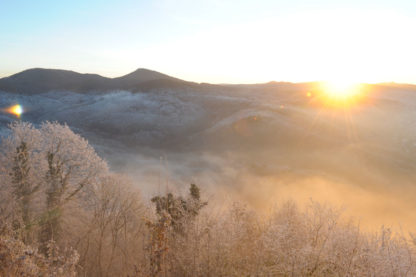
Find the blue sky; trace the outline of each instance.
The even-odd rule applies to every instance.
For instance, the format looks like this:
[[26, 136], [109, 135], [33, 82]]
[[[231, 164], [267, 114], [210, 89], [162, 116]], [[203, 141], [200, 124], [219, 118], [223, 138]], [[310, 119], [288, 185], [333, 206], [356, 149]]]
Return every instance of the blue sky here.
[[416, 42], [412, 31], [416, 30], [416, 1], [299, 1], [233, 1], [221, 0], [206, 1], [176, 0], [138, 1], [80, 0], [66, 1], [40, 0], [36, 1], [0, 0], [0, 78], [33, 67], [60, 68], [84, 72], [92, 72], [112, 77], [123, 75], [140, 67], [153, 69], [181, 78], [201, 82], [229, 82], [240, 83], [261, 82], [273, 80], [300, 81], [343, 79], [368, 82], [391, 81], [416, 83], [416, 75], [413, 68], [416, 63]]

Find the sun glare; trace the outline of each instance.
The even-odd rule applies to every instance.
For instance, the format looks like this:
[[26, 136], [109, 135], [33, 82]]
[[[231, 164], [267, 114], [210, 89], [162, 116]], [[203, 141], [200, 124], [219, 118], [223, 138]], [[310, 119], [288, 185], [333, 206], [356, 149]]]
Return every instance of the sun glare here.
[[323, 85], [323, 89], [326, 94], [331, 98], [343, 100], [341, 99], [347, 99], [352, 97], [356, 95], [360, 92], [360, 85], [356, 83], [352, 82], [344, 81], [330, 81], [328, 82], [324, 82]]
[[320, 90], [324, 98], [324, 101], [328, 104], [337, 106], [342, 105], [355, 103], [363, 94], [363, 90], [362, 85], [356, 82], [346, 81], [328, 81], [320, 83]]
[[21, 105], [17, 104], [15, 105], [14, 105], [6, 109], [6, 112], [14, 115], [18, 117], [19, 118], [23, 112], [23, 109]]

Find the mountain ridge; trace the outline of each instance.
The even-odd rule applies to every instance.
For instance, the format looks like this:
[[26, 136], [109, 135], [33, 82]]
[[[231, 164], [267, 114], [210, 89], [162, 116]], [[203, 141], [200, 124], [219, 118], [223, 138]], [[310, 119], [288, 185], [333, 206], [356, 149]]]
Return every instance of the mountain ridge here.
[[35, 94], [52, 91], [63, 90], [68, 90], [78, 92], [105, 91], [118, 89], [122, 90], [125, 89], [132, 90], [151, 89], [164, 87], [168, 87], [173, 84], [176, 86], [180, 85], [184, 86], [197, 84], [195, 83], [186, 81], [155, 71], [143, 68], [140, 68], [128, 74], [114, 78], [105, 77], [98, 74], [86, 73], [80, 73], [69, 70], [40, 68], [31, 68], [9, 76], [0, 79], [0, 90], [17, 93], [26, 94]]
[[[280, 81], [272, 81], [264, 83], [242, 84], [228, 84], [198, 83], [181, 79], [156, 71], [144, 68], [139, 68], [134, 71], [122, 76], [112, 78], [92, 73], [80, 73], [72, 70], [41, 68], [31, 68], [0, 79], [0, 91], [15, 93], [26, 95], [31, 95], [53, 91], [71, 91], [80, 93], [97, 92], [107, 92], [117, 90], [127, 90], [133, 92], [140, 92], [149, 91], [157, 89], [192, 89], [200, 91], [208, 91], [214, 88], [224, 90], [233, 90], [242, 88], [253, 89], [265, 89], [273, 91], [280, 90], [278, 91], [286, 90], [297, 89], [303, 86], [308, 86], [318, 83], [314, 82], [297, 83]], [[386, 83], [372, 84], [379, 87], [401, 89], [414, 89], [416, 85], [390, 82]]]

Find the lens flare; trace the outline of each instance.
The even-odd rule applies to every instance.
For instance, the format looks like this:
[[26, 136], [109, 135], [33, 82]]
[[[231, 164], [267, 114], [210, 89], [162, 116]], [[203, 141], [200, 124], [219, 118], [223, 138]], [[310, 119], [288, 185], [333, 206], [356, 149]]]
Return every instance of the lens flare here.
[[15, 105], [14, 105], [5, 109], [6, 112], [10, 114], [12, 114], [19, 118], [20, 118], [20, 117], [23, 112], [23, 107], [21, 105], [17, 104]]

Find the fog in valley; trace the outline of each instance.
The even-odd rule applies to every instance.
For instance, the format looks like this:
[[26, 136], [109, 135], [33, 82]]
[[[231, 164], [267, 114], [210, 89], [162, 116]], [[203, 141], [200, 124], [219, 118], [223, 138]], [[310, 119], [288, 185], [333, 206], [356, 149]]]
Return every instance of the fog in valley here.
[[[192, 182], [198, 184], [209, 201], [227, 205], [239, 200], [265, 213], [273, 205], [289, 199], [305, 204], [311, 199], [345, 208], [345, 213], [354, 217], [365, 228], [376, 229], [382, 224], [415, 230], [416, 214], [411, 212], [416, 208], [414, 201], [416, 174], [416, 86], [392, 84], [365, 85], [365, 94], [353, 105], [330, 105], [326, 103], [316, 83], [287, 83], [275, 82], [247, 85], [216, 85], [191, 83], [172, 78], [164, 79], [150, 73], [137, 82], [144, 85], [138, 86], [127, 77], [123, 86], [108, 82], [88, 89], [59, 84], [47, 88], [37, 87], [28, 81], [27, 87], [14, 90], [9, 83], [0, 87], [0, 109], [18, 103], [25, 107], [21, 120], [39, 124], [44, 121], [56, 121], [67, 124], [75, 132], [88, 139], [100, 156], [106, 159], [113, 170], [129, 175], [146, 200], [161, 192], [171, 191], [184, 192]], [[7, 135], [7, 125], [17, 118], [1, 112], [0, 125], [2, 135]]]

